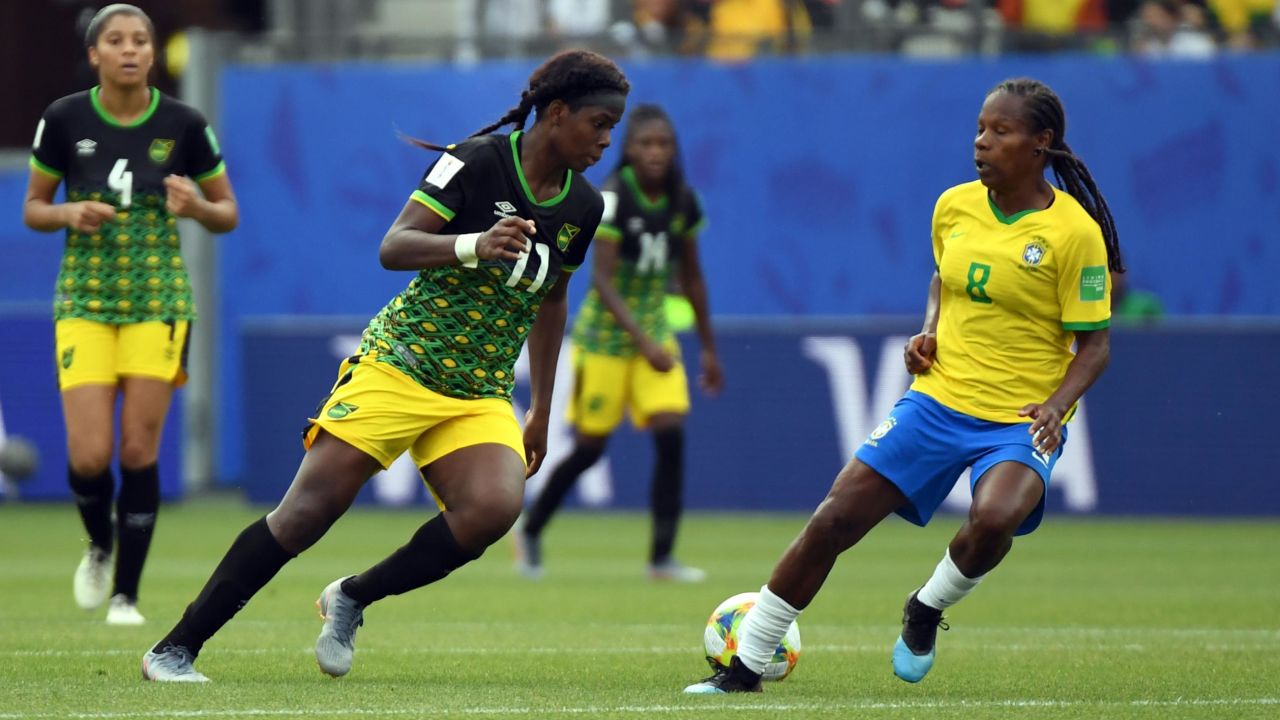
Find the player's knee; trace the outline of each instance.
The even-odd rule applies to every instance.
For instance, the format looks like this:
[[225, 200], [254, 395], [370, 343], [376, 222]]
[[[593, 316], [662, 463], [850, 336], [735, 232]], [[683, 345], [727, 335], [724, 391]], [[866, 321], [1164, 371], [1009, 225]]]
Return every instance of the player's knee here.
[[505, 536], [516, 521], [522, 510], [522, 498], [518, 496], [509, 496], [505, 494], [495, 494], [481, 502], [466, 508], [451, 509], [449, 523], [460, 546], [470, 551], [478, 553]]
[[127, 468], [144, 468], [156, 463], [158, 458], [158, 448], [155, 442], [149, 440], [126, 436], [121, 440], [120, 455], [120, 464]]
[[975, 542], [984, 545], [1000, 542], [1012, 537], [1014, 533], [1023, 520], [1025, 514], [1016, 508], [989, 506], [981, 508], [975, 508], [971, 513], [968, 524], [970, 532]]
[[108, 441], [101, 443], [73, 443], [69, 449], [68, 461], [72, 471], [82, 477], [94, 477], [100, 475], [109, 468], [111, 462], [112, 450]]
[[823, 502], [811, 518], [805, 531], [808, 541], [829, 547], [836, 552], [841, 552], [856, 543], [866, 532], [860, 526], [856, 513], [838, 498], [829, 495]]

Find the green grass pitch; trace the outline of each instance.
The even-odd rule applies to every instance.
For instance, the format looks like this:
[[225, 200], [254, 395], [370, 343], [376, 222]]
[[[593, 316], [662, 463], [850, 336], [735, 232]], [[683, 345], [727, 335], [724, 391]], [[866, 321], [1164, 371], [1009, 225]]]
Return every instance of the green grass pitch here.
[[794, 676], [756, 696], [684, 697], [681, 687], [708, 674], [699, 641], [706, 617], [718, 602], [736, 592], [757, 589], [805, 518], [798, 515], [691, 514], [679, 542], [682, 558], [709, 571], [711, 580], [697, 587], [650, 583], [642, 573], [649, 524], [643, 514], [564, 514], [545, 535], [547, 578], [535, 584], [515, 575], [506, 541], [439, 585], [379, 603], [366, 614], [352, 674], [336, 681], [320, 674], [310, 650], [320, 626], [312, 601], [330, 580], [363, 569], [403, 543], [425, 518], [424, 511], [353, 510], [317, 546], [290, 565], [205, 648], [197, 666], [215, 682], [197, 686], [145, 683], [139, 677], [140, 654], [163, 634], [195, 594], [235, 535], [261, 512], [233, 502], [207, 501], [164, 507], [143, 584], [144, 628], [108, 628], [102, 611], [82, 613], [71, 598], [71, 576], [82, 551], [77, 517], [69, 505], [0, 505], [0, 718], [323, 718], [327, 717], [520, 718], [838, 718], [971, 720], [982, 718], [1278, 718], [1280, 712], [1280, 525], [1273, 521], [1234, 522], [1049, 519], [1038, 533], [1017, 542], [1009, 560], [949, 615], [952, 630], [940, 634], [938, 663], [924, 683], [909, 686], [893, 677], [888, 663], [905, 595], [929, 575], [959, 519], [941, 515], [927, 530], [890, 520], [843, 558], [815, 603], [799, 618], [805, 648]]

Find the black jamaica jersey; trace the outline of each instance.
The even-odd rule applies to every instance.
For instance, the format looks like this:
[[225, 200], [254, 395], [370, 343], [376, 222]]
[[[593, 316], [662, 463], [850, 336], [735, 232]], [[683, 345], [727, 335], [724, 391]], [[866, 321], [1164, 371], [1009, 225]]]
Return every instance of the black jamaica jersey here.
[[602, 195], [582, 177], [568, 171], [561, 194], [542, 202], [535, 202], [519, 162], [520, 131], [505, 135], [485, 135], [453, 145], [429, 169], [412, 197], [447, 220], [441, 234], [483, 233], [503, 217], [514, 216], [534, 221], [537, 229], [531, 251], [515, 263], [483, 259], [475, 269], [456, 265], [421, 270], [411, 283], [372, 319], [363, 336], [361, 351], [397, 368], [428, 389], [455, 398], [509, 397], [514, 383], [513, 367], [545, 294], [562, 275], [580, 266], [603, 211]]
[[[685, 184], [673, 195], [652, 200], [641, 191], [632, 167], [624, 166], [601, 185], [606, 209], [596, 236], [602, 241], [619, 243], [619, 257], [613, 283], [636, 322], [646, 335], [658, 342], [668, 342], [672, 334], [666, 319], [664, 301], [674, 265], [683, 255], [685, 243], [694, 242], [706, 223], [696, 193]], [[635, 355], [634, 339], [617, 322], [615, 317], [605, 306], [593, 288], [588, 294], [574, 324], [573, 339], [576, 345], [589, 352], [620, 356]]]
[[44, 113], [36, 130], [31, 165], [37, 171], [65, 181], [67, 202], [97, 200], [116, 207], [116, 220], [103, 223], [97, 232], [86, 234], [69, 227], [54, 305], [55, 319], [84, 318], [106, 323], [124, 323], [195, 318], [188, 276], [181, 255], [176, 220], [165, 208], [164, 178], [170, 174], [186, 175], [200, 181], [225, 171], [216, 139], [200, 112], [153, 89], [151, 104], [140, 118], [124, 126], [102, 109], [96, 88], [57, 99]]

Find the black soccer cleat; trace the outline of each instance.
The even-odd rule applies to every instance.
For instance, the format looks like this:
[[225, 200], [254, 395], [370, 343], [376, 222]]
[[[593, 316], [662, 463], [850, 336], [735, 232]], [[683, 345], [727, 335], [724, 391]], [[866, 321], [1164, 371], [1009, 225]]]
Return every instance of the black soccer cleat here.
[[932, 667], [936, 656], [935, 650], [937, 631], [940, 627], [944, 631], [950, 629], [944, 620], [942, 611], [931, 607], [918, 600], [916, 591], [909, 596], [904, 606], [902, 632], [893, 649], [892, 660], [895, 675], [905, 681], [915, 683], [921, 681]]
[[684, 689], [685, 694], [719, 694], [753, 692], [762, 692], [761, 675], [752, 671], [745, 666], [738, 657], [734, 655], [728, 668], [722, 666], [717, 669], [714, 675]]

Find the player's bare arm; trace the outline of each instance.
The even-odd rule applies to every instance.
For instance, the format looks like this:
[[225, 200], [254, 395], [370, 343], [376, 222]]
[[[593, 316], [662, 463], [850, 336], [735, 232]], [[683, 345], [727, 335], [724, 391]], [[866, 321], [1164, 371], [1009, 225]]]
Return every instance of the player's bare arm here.
[[1029, 431], [1037, 448], [1045, 454], [1052, 454], [1061, 442], [1061, 433], [1064, 417], [1102, 373], [1108, 364], [1110, 355], [1109, 329], [1076, 332], [1077, 354], [1069, 365], [1063, 381], [1055, 393], [1043, 403], [1027, 405], [1020, 410], [1019, 414], [1033, 419]]

